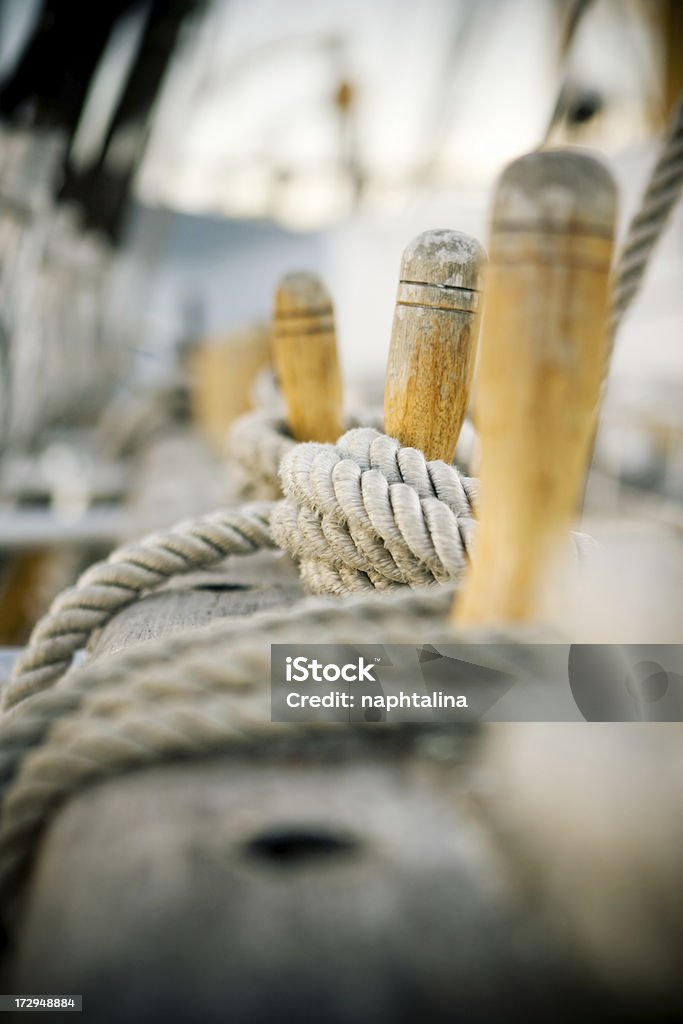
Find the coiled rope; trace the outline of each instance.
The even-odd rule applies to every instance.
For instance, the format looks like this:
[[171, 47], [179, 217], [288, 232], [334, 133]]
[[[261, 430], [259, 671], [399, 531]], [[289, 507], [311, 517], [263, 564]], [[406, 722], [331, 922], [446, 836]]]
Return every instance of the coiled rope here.
[[[406, 644], [459, 643], [466, 661], [470, 643], [491, 643], [492, 666], [510, 672], [511, 644], [519, 649], [520, 665], [526, 657], [524, 643], [548, 641], [548, 633], [515, 631], [515, 636], [494, 633], [459, 635], [447, 619], [455, 588], [448, 586], [424, 591], [375, 596], [355, 595], [339, 600], [307, 598], [294, 609], [264, 611], [245, 621], [225, 620], [146, 644], [75, 669], [54, 687], [18, 704], [0, 720], [0, 902], [10, 900], [51, 817], [69, 798], [102, 780], [161, 762], [226, 753], [300, 748], [307, 738], [336, 736], [335, 743], [363, 742], [365, 736], [377, 740], [377, 732], [364, 722], [324, 723], [279, 723], [270, 721], [270, 647], [272, 643]], [[408, 736], [438, 730], [438, 724], [404, 725], [391, 725], [392, 733]], [[442, 741], [455, 750], [459, 739], [450, 722]]]
[[[298, 445], [290, 433], [283, 415], [259, 408], [238, 418], [230, 427], [227, 437], [227, 449], [235, 492], [241, 501], [266, 500], [278, 500], [282, 495], [280, 476], [280, 465], [283, 458]], [[370, 426], [382, 430], [382, 411], [372, 408], [363, 410], [360, 415], [347, 416], [347, 429]]]
[[281, 462], [280, 473], [285, 500], [271, 512], [271, 533], [277, 545], [297, 559], [303, 580], [313, 593], [341, 595], [358, 590], [386, 590], [404, 586], [417, 587], [459, 579], [465, 567], [474, 532], [475, 482], [442, 461], [427, 462], [422, 453], [370, 428], [361, 428], [345, 433], [335, 445], [300, 444], [292, 449]]
[[57, 596], [46, 615], [37, 623], [26, 647], [18, 659], [6, 691], [4, 703], [7, 708], [53, 684], [68, 670], [77, 651], [85, 647], [91, 634], [106, 623], [112, 616], [138, 599], [140, 595], [155, 589], [172, 577], [215, 563], [232, 554], [245, 554], [273, 546], [269, 530], [270, 505], [261, 504], [219, 511], [202, 518], [179, 524], [168, 531], [151, 535], [134, 544], [118, 548], [104, 561], [96, 563], [87, 570], [74, 585]]
[[69, 669], [74, 656], [114, 614], [176, 575], [209, 566], [231, 555], [245, 554], [278, 545], [297, 559], [301, 557], [303, 577], [314, 593], [341, 595], [352, 591], [422, 586], [457, 579], [465, 568], [474, 531], [473, 510], [474, 484], [443, 462], [427, 462], [424, 456], [369, 427], [349, 431], [334, 445], [307, 444], [294, 446], [281, 462], [282, 503], [261, 503], [220, 511], [116, 550], [108, 559], [89, 568], [76, 584], [57, 597], [46, 615], [38, 623], [16, 664], [4, 697], [6, 708], [54, 684]]
[[238, 418], [231, 426], [227, 436], [227, 449], [236, 492], [242, 501], [261, 500], [277, 500], [281, 495], [279, 468], [282, 458], [297, 444], [289, 433], [283, 416], [275, 416], [264, 410], [259, 409]]

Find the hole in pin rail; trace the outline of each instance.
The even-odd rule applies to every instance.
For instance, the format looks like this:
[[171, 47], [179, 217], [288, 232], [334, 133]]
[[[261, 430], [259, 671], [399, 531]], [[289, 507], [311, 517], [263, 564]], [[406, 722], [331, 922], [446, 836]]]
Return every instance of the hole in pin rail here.
[[251, 589], [250, 585], [242, 584], [220, 583], [202, 583], [200, 584], [195, 584], [192, 589], [197, 591], [218, 592], [241, 591], [247, 591]]
[[357, 849], [358, 843], [349, 836], [305, 828], [290, 828], [267, 831], [249, 840], [246, 845], [246, 854], [279, 867], [295, 866], [301, 863], [349, 855]]
[[595, 91], [591, 90], [587, 90], [572, 98], [569, 104], [567, 112], [567, 120], [570, 125], [578, 125], [586, 123], [602, 112], [604, 105], [603, 97]]

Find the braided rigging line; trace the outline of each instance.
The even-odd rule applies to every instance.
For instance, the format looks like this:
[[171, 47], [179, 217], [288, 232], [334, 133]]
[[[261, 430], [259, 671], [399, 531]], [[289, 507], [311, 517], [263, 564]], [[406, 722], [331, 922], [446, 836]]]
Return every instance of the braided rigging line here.
[[122, 548], [88, 570], [74, 586], [57, 597], [46, 616], [36, 625], [27, 647], [18, 660], [4, 698], [6, 708], [52, 685], [69, 669], [75, 653], [86, 645], [93, 631], [102, 627], [113, 615], [173, 576], [213, 564], [229, 555], [249, 553], [277, 545], [301, 562], [302, 577], [313, 593], [342, 595], [351, 591], [416, 587], [458, 579], [466, 564], [474, 530], [472, 502], [475, 484], [444, 463], [426, 461], [423, 455], [368, 427], [349, 431], [334, 445], [310, 444], [294, 445], [282, 461], [283, 501], [229, 509], [152, 536], [137, 545]]
[[613, 291], [610, 326], [610, 337], [614, 338], [626, 313], [640, 289], [649, 260], [683, 188], [683, 96], [673, 117], [670, 129], [662, 150], [653, 170], [638, 211], [630, 223], [617, 266]]

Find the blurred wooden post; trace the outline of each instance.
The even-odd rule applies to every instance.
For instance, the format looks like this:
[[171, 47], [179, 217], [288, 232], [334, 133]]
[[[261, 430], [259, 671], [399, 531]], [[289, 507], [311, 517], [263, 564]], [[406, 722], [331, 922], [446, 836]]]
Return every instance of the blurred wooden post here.
[[386, 433], [399, 439], [403, 445], [419, 448], [428, 459], [442, 459], [450, 464], [469, 403], [470, 387], [479, 331], [479, 301], [485, 257], [483, 249], [474, 238], [456, 231], [439, 230], [422, 233], [408, 246], [403, 255], [392, 332], [384, 395], [384, 424]]
[[288, 424], [293, 437], [298, 441], [335, 442], [343, 431], [341, 375], [338, 358], [332, 301], [322, 281], [313, 274], [300, 272], [287, 275], [280, 282], [276, 291], [273, 326], [273, 351], [280, 384], [287, 407]]
[[269, 329], [261, 324], [233, 331], [223, 337], [209, 338], [202, 342], [189, 354], [188, 361], [191, 383], [193, 416], [206, 438], [219, 453], [223, 453], [226, 433], [231, 422], [251, 408], [251, 388], [259, 372], [271, 365], [271, 339]]
[[480, 504], [481, 514], [471, 570], [455, 608], [458, 624], [475, 626], [506, 621], [526, 621], [538, 616], [544, 573], [570, 527], [583, 486], [594, 430], [608, 346], [606, 327], [609, 278], [617, 195], [611, 176], [599, 161], [575, 151], [535, 152], [512, 163], [502, 175], [494, 202], [484, 328], [475, 411], [481, 444]]
[[665, 58], [665, 106], [667, 119], [672, 115], [680, 99], [683, 95], [683, 3], [679, 0], [664, 0], [662, 23]]

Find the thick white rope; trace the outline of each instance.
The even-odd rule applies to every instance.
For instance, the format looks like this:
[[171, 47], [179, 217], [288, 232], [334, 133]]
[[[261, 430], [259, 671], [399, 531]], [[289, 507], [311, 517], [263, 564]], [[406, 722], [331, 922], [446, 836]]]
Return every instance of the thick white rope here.
[[322, 594], [423, 585], [457, 578], [466, 564], [467, 545], [472, 534], [471, 482], [463, 479], [454, 468], [439, 462], [427, 463], [423, 455], [370, 428], [360, 428], [345, 433], [337, 445], [293, 445], [282, 461], [282, 483], [286, 498], [278, 505], [264, 503], [218, 512], [118, 549], [105, 561], [90, 567], [74, 586], [63, 592], [36, 626], [26, 648], [17, 661], [5, 695], [5, 708], [51, 685], [68, 670], [77, 651], [85, 647], [92, 633], [103, 626], [114, 614], [174, 576], [208, 566], [229, 556], [278, 545], [302, 561], [302, 576], [313, 591]]
[[[375, 730], [364, 723], [273, 723], [270, 719], [270, 647], [272, 643], [459, 643], [466, 660], [469, 644], [487, 642], [502, 671], [509, 671], [511, 646], [550, 639], [546, 633], [516, 631], [514, 636], [492, 633], [462, 636], [455, 631], [448, 618], [454, 595], [453, 586], [424, 591], [374, 596], [351, 596], [340, 601], [306, 599], [294, 609], [263, 612], [246, 621], [224, 621], [125, 651], [74, 670], [53, 688], [19, 704], [0, 721], [0, 903], [11, 899], [39, 840], [53, 815], [66, 801], [89, 786], [122, 773], [181, 758], [202, 757], [252, 749], [264, 755], [308, 741], [335, 732], [337, 744], [378, 738]], [[394, 735], [409, 737], [440, 729], [436, 722], [425, 726], [397, 724], [389, 727]], [[460, 735], [449, 722], [445, 739], [456, 748]]]
[[217, 512], [202, 518], [181, 523], [167, 531], [153, 534], [132, 545], [124, 546], [114, 551], [107, 559], [88, 568], [75, 584], [57, 596], [46, 615], [35, 626], [27, 646], [17, 660], [3, 700], [7, 708], [54, 683], [68, 670], [77, 651], [85, 647], [91, 635], [119, 611], [174, 576], [213, 564], [232, 554], [247, 554], [273, 545], [269, 529], [270, 505], [261, 503]]
[[[227, 435], [226, 444], [235, 491], [240, 501], [276, 500], [282, 496], [280, 477], [280, 465], [283, 458], [296, 447], [297, 443], [291, 436], [284, 415], [259, 408], [238, 418], [231, 426]], [[347, 417], [347, 429], [362, 426], [371, 426], [382, 429], [382, 410], [364, 409], [358, 416], [353, 414]]]
[[[209, 566], [226, 557], [278, 546], [299, 561], [302, 577], [313, 594], [342, 596], [351, 592], [421, 587], [458, 580], [466, 567], [476, 528], [473, 516], [474, 482], [443, 462], [428, 462], [418, 450], [407, 447], [371, 428], [358, 428], [345, 433], [335, 445], [309, 443], [294, 446], [281, 462], [281, 481], [285, 499], [278, 503], [263, 503], [217, 512], [117, 550], [105, 561], [90, 567], [74, 586], [63, 592], [36, 626], [24, 652], [18, 658], [4, 697], [6, 709], [55, 683], [69, 669], [75, 654], [86, 646], [92, 633], [106, 624], [116, 613], [173, 576]], [[579, 554], [592, 543], [581, 534], [573, 535]]]
[[276, 507], [271, 517], [271, 532], [276, 543], [298, 559], [303, 580], [313, 593], [342, 595], [351, 591], [423, 586], [460, 578], [465, 567], [474, 532], [474, 481], [460, 475], [456, 469], [440, 461], [428, 462], [419, 450], [400, 446], [399, 442], [371, 428], [358, 428], [343, 435], [335, 445], [302, 444], [294, 447], [282, 460], [280, 471], [285, 500]]
[[261, 500], [276, 500], [281, 496], [279, 469], [282, 458], [297, 444], [289, 433], [284, 418], [260, 409], [238, 418], [231, 426], [227, 436], [227, 451], [230, 461], [236, 494], [244, 501]]

